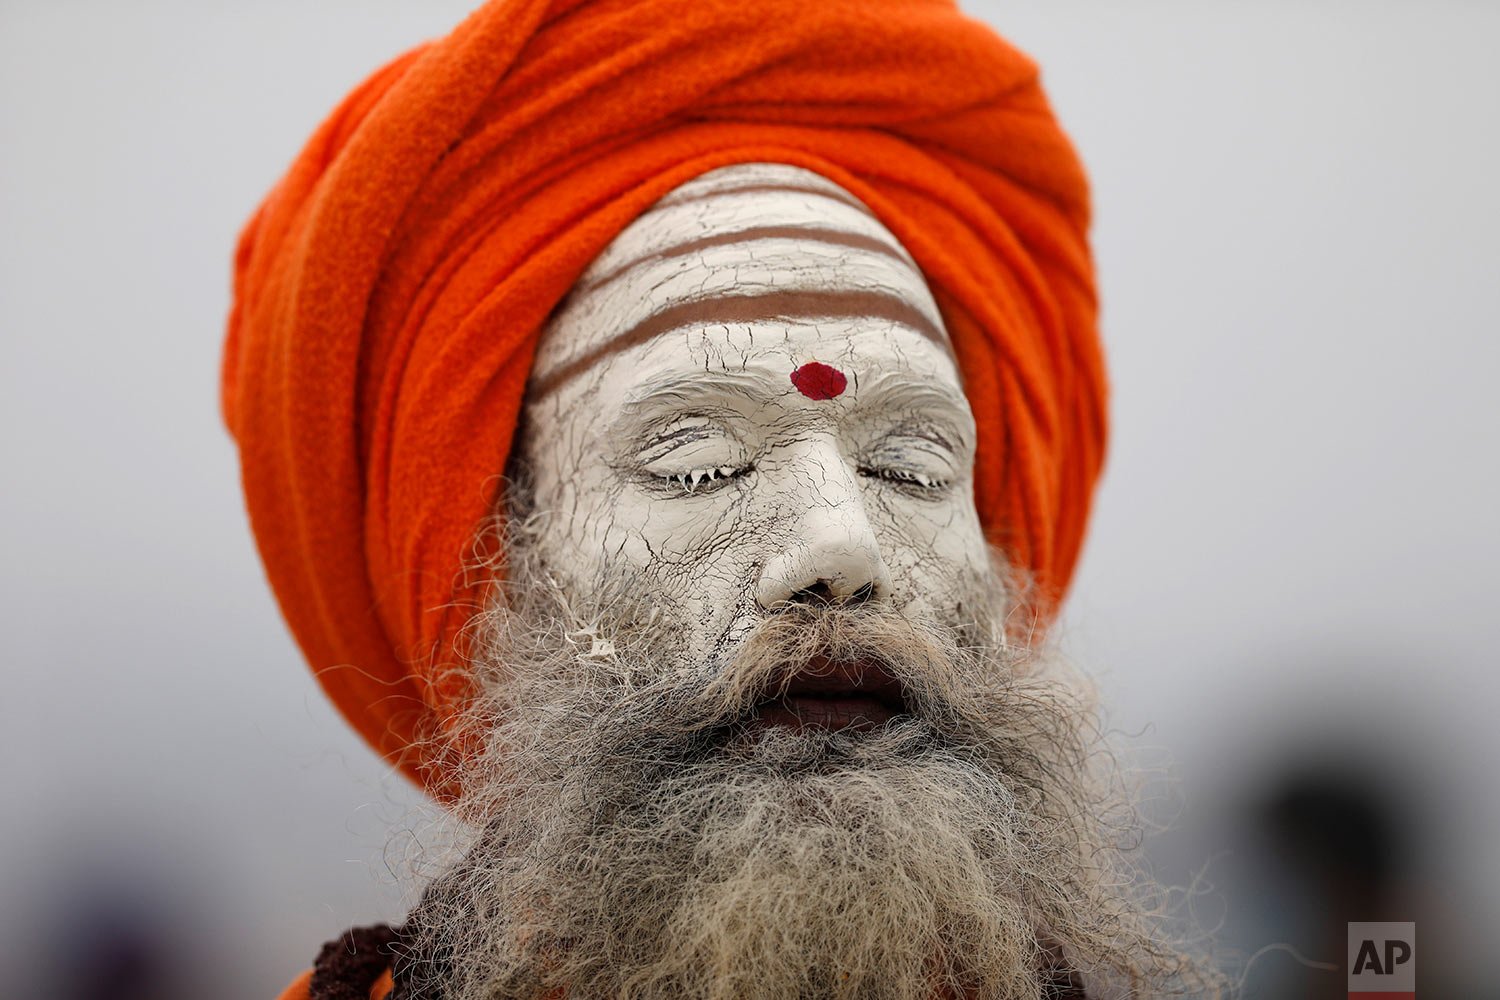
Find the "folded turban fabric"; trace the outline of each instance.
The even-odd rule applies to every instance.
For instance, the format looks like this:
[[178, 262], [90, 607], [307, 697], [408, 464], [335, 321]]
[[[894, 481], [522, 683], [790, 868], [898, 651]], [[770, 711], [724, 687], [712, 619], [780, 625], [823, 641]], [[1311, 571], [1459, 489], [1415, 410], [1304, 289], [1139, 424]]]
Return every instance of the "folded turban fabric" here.
[[477, 530], [494, 509], [539, 331], [580, 274], [616, 234], [666, 192], [702, 172], [737, 162], [781, 162], [818, 172], [860, 197], [908, 249], [931, 285], [948, 327], [980, 432], [974, 491], [986, 532], [1056, 600], [1074, 567], [1105, 442], [1105, 388], [1088, 233], [1086, 178], [1041, 89], [1035, 63], [943, 0], [493, 0], [444, 37], [397, 58], [353, 91], [318, 130], [242, 232], [223, 368], [223, 412], [241, 451], [243, 487], [259, 548], [285, 617], [326, 691], [363, 737], [429, 789], [443, 793], [451, 779], [429, 739], [470, 690], [462, 670], [461, 627], [485, 599], [485, 583], [465, 573]]

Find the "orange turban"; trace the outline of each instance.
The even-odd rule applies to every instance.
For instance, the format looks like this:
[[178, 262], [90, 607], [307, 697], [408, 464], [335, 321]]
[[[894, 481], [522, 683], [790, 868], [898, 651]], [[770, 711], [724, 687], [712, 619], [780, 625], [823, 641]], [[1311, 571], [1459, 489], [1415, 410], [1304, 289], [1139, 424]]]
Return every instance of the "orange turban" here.
[[862, 199], [919, 262], [947, 322], [979, 429], [975, 495], [987, 533], [1055, 597], [1066, 587], [1079, 547], [1105, 440], [1103, 361], [1096, 331], [1085, 175], [1046, 103], [1033, 62], [943, 0], [493, 0], [445, 37], [398, 58], [359, 86], [318, 130], [245, 228], [238, 247], [222, 385], [225, 418], [240, 447], [244, 488], [255, 537], [282, 610], [321, 683], [347, 718], [381, 752], [435, 791], [448, 783], [434, 752], [409, 748], [466, 695], [455, 636], [485, 595], [462, 571], [506, 463], [539, 330], [589, 262], [631, 221], [672, 188], [705, 171], [736, 162], [786, 162], [824, 175]]

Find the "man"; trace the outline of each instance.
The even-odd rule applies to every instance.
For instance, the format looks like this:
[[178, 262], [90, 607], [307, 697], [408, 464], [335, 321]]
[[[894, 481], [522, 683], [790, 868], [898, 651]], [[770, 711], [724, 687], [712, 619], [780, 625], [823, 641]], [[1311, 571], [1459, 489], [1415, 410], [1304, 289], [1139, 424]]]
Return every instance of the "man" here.
[[1075, 559], [1102, 446], [1102, 374], [1094, 328], [1082, 173], [1045, 107], [1030, 63], [945, 3], [496, 2], [446, 39], [396, 61], [349, 97], [263, 206], [242, 239], [225, 373], [226, 415], [242, 449], [247, 500], [273, 586], [312, 666], [353, 724], [474, 827], [473, 841], [398, 928], [362, 929], [333, 942], [288, 997], [1063, 997], [1208, 992], [1215, 983], [1160, 933], [1149, 894], [1121, 858], [1113, 779], [1099, 768], [1087, 687], [1031, 641], [1053, 612]]

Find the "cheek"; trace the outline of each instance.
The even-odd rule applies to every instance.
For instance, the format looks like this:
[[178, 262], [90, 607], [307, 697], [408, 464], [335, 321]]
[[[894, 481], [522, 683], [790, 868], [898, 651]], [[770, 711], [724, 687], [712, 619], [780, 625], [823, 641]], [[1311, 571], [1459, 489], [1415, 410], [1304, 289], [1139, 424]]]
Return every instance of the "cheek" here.
[[757, 524], [744, 495], [682, 500], [645, 497], [628, 484], [615, 491], [615, 498], [596, 533], [595, 550], [614, 572], [628, 572], [641, 588], [649, 588], [656, 605], [681, 633], [681, 648], [695, 660], [701, 660], [751, 615], [752, 582], [758, 571], [765, 537], [764, 520]]
[[941, 617], [955, 610], [959, 601], [960, 582], [984, 571], [988, 565], [988, 550], [972, 499], [965, 497], [935, 504], [916, 503], [902, 499], [887, 499], [868, 504], [894, 586], [893, 602], [911, 615], [933, 614]]
[[745, 491], [729, 485], [716, 494], [693, 498], [660, 497], [646, 494], [638, 485], [603, 465], [582, 468], [569, 478], [555, 477], [551, 490], [538, 490], [538, 508], [549, 511], [541, 539], [550, 562], [577, 587], [623, 576], [650, 590], [673, 616], [689, 624], [700, 637], [722, 634], [750, 590], [769, 515], [756, 511]]
[[636, 572], [682, 603], [724, 608], [731, 606], [745, 594], [756, 564], [758, 551], [775, 516], [753, 501], [749, 491], [733, 483], [708, 496], [683, 498], [647, 496], [631, 483], [617, 487], [603, 536], [605, 551], [614, 553]]

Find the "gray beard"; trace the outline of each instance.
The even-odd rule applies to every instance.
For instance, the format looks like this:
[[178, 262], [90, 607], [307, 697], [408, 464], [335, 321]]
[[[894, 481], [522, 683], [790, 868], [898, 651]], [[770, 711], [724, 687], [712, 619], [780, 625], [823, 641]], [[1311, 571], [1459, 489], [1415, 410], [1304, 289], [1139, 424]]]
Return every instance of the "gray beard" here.
[[[963, 607], [989, 611], [961, 626], [915, 621], [885, 606], [796, 606], [764, 619], [742, 643], [702, 664], [682, 655], [685, 627], [644, 606], [623, 581], [601, 585], [587, 603], [568, 598], [514, 541], [505, 601], [474, 623], [482, 695], [454, 726], [482, 749], [465, 761], [460, 815], [479, 831], [464, 857], [434, 881], [407, 921], [412, 943], [401, 966], [412, 996], [468, 1000], [511, 998], [921, 998], [1042, 1000], [1079, 981], [1123, 983], [1137, 995], [1217, 995], [1217, 977], [1176, 948], [1162, 930], [1160, 894], [1129, 868], [1119, 847], [1134, 823], [1098, 734], [1087, 690], [1056, 662], [1008, 643], [1002, 623], [1009, 604], [998, 575], [965, 583]], [[753, 728], [746, 723], [788, 666], [814, 656], [875, 660], [905, 685], [910, 711], [867, 733]]]

